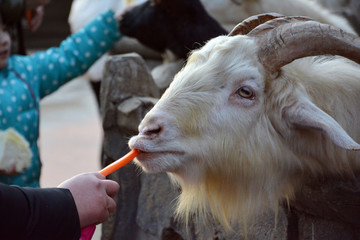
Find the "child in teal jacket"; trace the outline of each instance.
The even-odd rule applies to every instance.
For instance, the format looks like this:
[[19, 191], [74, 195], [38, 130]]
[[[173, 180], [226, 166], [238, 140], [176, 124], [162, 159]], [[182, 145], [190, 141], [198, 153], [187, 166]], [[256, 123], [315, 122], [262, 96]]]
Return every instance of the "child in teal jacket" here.
[[50, 94], [69, 81], [86, 72], [89, 67], [101, 56], [113, 46], [113, 44], [121, 38], [119, 31], [118, 22], [112, 11], [108, 11], [100, 15], [85, 27], [62, 42], [60, 46], [36, 53], [30, 56], [10, 55], [10, 51], [11, 41], [9, 35], [6, 31], [6, 26], [0, 20], [0, 130], [4, 130], [13, 128], [25, 138], [29, 143], [32, 153], [31, 166], [18, 174], [0, 173], [0, 183], [24, 186], [39, 187], [39, 183], [41, 164], [37, 142], [39, 137], [39, 101], [44, 97]]

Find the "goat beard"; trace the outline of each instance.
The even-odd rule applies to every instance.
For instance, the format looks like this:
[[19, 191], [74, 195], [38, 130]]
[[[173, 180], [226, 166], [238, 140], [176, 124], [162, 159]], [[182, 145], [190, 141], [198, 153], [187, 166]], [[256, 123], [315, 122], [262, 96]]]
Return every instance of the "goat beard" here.
[[[240, 227], [246, 235], [247, 231], [256, 223], [263, 214], [273, 211], [276, 220], [279, 207], [279, 202], [285, 200], [290, 201], [294, 196], [294, 192], [299, 179], [289, 172], [289, 168], [285, 166], [279, 166], [279, 160], [284, 153], [270, 146], [264, 147], [267, 151], [262, 152], [255, 148], [251, 153], [246, 155], [241, 151], [225, 152], [213, 146], [206, 151], [208, 154], [202, 159], [207, 159], [206, 163], [200, 168], [203, 172], [196, 183], [187, 183], [183, 181], [176, 181], [181, 185], [182, 191], [179, 197], [176, 214], [178, 218], [183, 221], [188, 225], [193, 218], [196, 223], [207, 224], [213, 222], [214, 219], [220, 223], [224, 228], [226, 232], [230, 232], [235, 228]], [[247, 146], [252, 145], [248, 141]], [[278, 158], [278, 161], [271, 161]]]
[[176, 213], [177, 217], [183, 221], [188, 226], [191, 220], [195, 220], [196, 223], [200, 223], [206, 226], [214, 220], [220, 223], [226, 232], [230, 232], [239, 227], [246, 233], [251, 226], [256, 223], [258, 218], [270, 211], [274, 213], [275, 219], [278, 213], [279, 206], [279, 202], [285, 199], [289, 202], [294, 196], [294, 184], [280, 178], [263, 178], [259, 180], [255, 176], [247, 176], [253, 179], [246, 179], [246, 176], [240, 177], [240, 175], [231, 177], [229, 173], [225, 176], [214, 175], [209, 172], [201, 184], [187, 185], [181, 186], [182, 190], [181, 194], [179, 198]]

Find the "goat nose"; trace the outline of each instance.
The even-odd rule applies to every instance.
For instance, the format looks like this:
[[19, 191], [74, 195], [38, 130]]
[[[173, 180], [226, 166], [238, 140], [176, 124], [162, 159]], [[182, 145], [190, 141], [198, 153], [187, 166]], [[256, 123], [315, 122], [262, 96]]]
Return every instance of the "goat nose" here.
[[146, 124], [142, 125], [139, 127], [139, 131], [140, 135], [153, 139], [159, 136], [161, 133], [163, 129], [163, 124], [159, 123], [161, 122], [155, 121], [157, 122], [153, 122]]

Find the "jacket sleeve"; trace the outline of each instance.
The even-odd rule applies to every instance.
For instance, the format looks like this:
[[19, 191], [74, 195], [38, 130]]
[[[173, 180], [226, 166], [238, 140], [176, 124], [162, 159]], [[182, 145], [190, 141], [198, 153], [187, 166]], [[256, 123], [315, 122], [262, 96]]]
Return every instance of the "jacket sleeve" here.
[[32, 67], [35, 71], [39, 82], [39, 94], [41, 98], [55, 91], [60, 87], [69, 81], [85, 73], [94, 62], [98, 59], [106, 52], [111, 49], [116, 41], [120, 40], [121, 36], [119, 32], [119, 26], [113, 12], [110, 10], [102, 14], [101, 14], [83, 28], [63, 41], [61, 43], [59, 47], [53, 47], [45, 51], [39, 52], [31, 56], [30, 60], [33, 65]]
[[9, 186], [4, 184], [0, 184], [0, 233], [1, 239], [45, 240], [51, 239], [54, 240], [79, 240], [80, 236], [80, 227], [79, 218], [73, 197], [68, 189], [54, 188], [22, 188], [14, 186]]

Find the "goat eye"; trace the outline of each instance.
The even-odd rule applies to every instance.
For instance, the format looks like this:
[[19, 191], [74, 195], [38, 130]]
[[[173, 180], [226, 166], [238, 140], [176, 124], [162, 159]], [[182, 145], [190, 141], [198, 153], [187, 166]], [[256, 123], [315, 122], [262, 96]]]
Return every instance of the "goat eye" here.
[[248, 87], [244, 86], [245, 87], [241, 87], [237, 90], [236, 94], [243, 98], [249, 99], [253, 99], [255, 94], [254, 93], [252, 89]]

